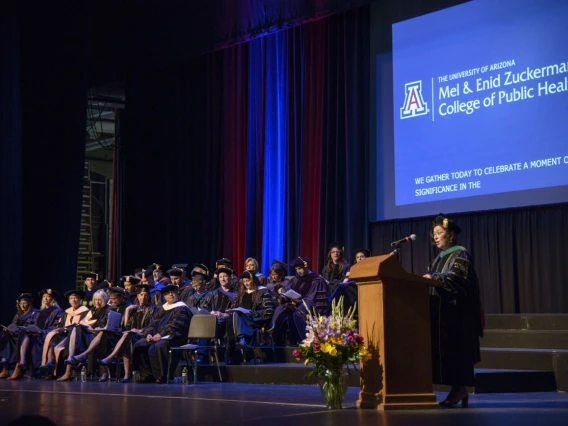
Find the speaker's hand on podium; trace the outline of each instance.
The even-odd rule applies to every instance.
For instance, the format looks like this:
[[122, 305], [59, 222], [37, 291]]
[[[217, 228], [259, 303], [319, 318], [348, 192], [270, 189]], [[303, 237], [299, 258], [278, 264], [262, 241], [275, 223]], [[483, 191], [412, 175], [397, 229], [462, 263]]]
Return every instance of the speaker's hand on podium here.
[[428, 274], [423, 275], [424, 278], [433, 279], [432, 275]]

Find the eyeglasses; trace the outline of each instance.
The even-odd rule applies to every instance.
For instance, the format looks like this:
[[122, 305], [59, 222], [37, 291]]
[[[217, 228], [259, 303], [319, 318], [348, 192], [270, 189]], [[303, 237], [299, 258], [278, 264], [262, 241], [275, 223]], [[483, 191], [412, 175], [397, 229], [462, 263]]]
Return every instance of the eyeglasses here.
[[435, 236], [441, 236], [446, 234], [446, 232], [444, 231], [440, 231], [436, 232], [433, 232], [432, 235]]
[[341, 254], [341, 251], [332, 251], [331, 254]]

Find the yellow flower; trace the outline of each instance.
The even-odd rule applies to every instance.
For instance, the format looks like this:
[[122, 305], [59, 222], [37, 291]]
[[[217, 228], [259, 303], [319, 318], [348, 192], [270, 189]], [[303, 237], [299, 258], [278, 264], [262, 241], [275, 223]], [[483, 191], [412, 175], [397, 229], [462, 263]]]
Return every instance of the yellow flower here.
[[321, 344], [320, 350], [325, 353], [329, 353], [332, 347], [328, 342], [327, 342], [322, 345]]
[[331, 356], [335, 356], [337, 355], [337, 351], [335, 347], [332, 347], [330, 351], [329, 352]]

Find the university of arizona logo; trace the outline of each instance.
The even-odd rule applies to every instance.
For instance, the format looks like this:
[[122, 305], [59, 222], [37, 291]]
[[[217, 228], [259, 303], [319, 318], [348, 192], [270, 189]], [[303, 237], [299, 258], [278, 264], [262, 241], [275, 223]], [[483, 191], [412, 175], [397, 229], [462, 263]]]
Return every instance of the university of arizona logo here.
[[409, 118], [427, 114], [429, 112], [427, 108], [427, 103], [424, 101], [422, 93], [422, 81], [414, 81], [416, 82], [406, 83], [405, 86], [405, 97], [404, 104], [400, 111], [400, 115], [401, 119]]

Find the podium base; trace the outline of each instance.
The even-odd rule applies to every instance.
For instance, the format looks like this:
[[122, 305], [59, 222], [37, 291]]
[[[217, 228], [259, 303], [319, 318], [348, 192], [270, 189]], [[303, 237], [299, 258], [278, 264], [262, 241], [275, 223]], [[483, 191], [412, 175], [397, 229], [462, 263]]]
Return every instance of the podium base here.
[[433, 393], [415, 394], [395, 394], [383, 395], [364, 392], [360, 392], [359, 397], [356, 404], [358, 408], [367, 409], [375, 409], [388, 411], [393, 410], [413, 410], [438, 409], [439, 405], [436, 401], [436, 397]]

